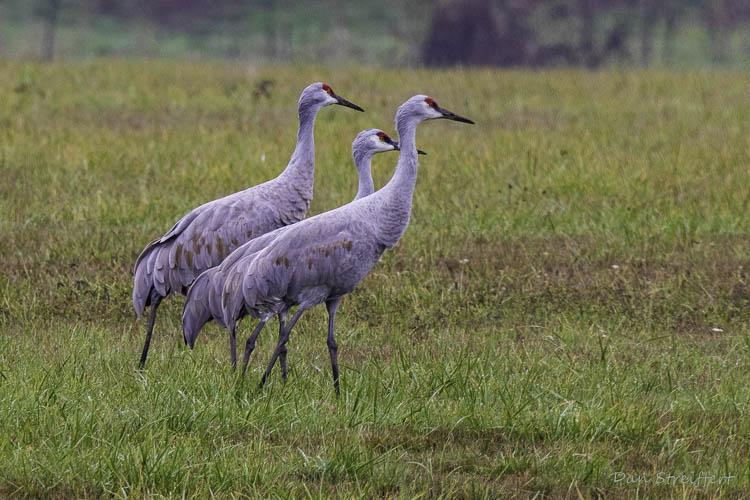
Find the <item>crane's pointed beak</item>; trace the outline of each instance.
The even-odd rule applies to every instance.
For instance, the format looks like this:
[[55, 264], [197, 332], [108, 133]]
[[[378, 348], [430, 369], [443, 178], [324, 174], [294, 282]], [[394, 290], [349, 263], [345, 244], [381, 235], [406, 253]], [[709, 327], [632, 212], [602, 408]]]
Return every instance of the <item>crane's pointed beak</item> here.
[[400, 148], [399, 143], [388, 136], [386, 136], [383, 140], [388, 144], [392, 145], [393, 146], [393, 150], [398, 151], [400, 151]]
[[[393, 144], [393, 149], [396, 151], [401, 151], [401, 147], [396, 141], [392, 140], [388, 141], [388, 140], [385, 141], [389, 143], [387, 144]], [[428, 153], [426, 153], [420, 149], [418, 149], [417, 152], [418, 155], [425, 155]]]
[[436, 103], [435, 108], [436, 110], [443, 114], [442, 118], [469, 124], [475, 124], [475, 122], [467, 118], [458, 115], [450, 111], [440, 107]]
[[[394, 149], [398, 151], [400, 151], [400, 146], [398, 142], [392, 141], [393, 142], [389, 142], [394, 145]], [[427, 155], [427, 153], [419, 149], [417, 149], [417, 153], [423, 155]]]
[[339, 96], [334, 93], [332, 96], [333, 97], [337, 100], [336, 104], [351, 108], [364, 113], [364, 109], [353, 103]]

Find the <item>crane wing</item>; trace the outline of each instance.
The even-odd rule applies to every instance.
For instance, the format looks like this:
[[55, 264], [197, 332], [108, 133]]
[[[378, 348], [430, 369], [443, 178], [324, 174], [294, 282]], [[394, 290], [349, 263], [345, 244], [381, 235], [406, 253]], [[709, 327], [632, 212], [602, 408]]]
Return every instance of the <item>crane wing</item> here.
[[243, 308], [254, 311], [256, 315], [278, 312], [288, 306], [302, 303], [314, 305], [332, 294], [342, 294], [350, 292], [381, 256], [384, 248], [377, 243], [368, 224], [334, 217], [318, 216], [277, 231], [275, 237], [255, 253], [247, 254], [232, 266], [222, 292], [222, 302], [225, 322], [236, 319]]
[[155, 288], [158, 293], [165, 296], [173, 291], [184, 292], [200, 273], [219, 264], [235, 249], [255, 236], [266, 233], [293, 221], [293, 216], [282, 217], [273, 197], [266, 193], [270, 188], [261, 189], [266, 185], [263, 184], [205, 204], [191, 211], [181, 219], [163, 236], [151, 242], [136, 260], [133, 299], [133, 304], [139, 316], [148, 304], [151, 288]]

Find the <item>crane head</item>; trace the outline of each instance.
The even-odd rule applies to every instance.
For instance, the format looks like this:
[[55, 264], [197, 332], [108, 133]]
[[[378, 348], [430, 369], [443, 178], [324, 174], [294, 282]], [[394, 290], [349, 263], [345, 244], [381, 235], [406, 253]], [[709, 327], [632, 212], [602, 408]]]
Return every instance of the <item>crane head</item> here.
[[399, 150], [398, 142], [395, 141], [388, 136], [389, 135], [382, 131], [377, 131], [372, 137], [371, 141], [376, 149], [379, 151]]
[[365, 111], [361, 107], [337, 95], [329, 85], [325, 83], [321, 83], [320, 86], [321, 91], [326, 93], [326, 101], [325, 105], [336, 104], [351, 108], [361, 112]]
[[424, 102], [428, 109], [428, 113], [432, 119], [447, 119], [470, 124], [474, 124], [475, 122], [467, 118], [458, 115], [439, 106], [433, 98], [429, 97], [425, 97]]
[[395, 119], [396, 123], [396, 128], [401, 132], [401, 127], [408, 123], [417, 123], [428, 120], [439, 119], [447, 119], [471, 124], [475, 123], [472, 120], [458, 115], [439, 106], [434, 99], [426, 95], [418, 94], [411, 97], [398, 108]]
[[321, 82], [309, 84], [302, 92], [299, 99], [299, 110], [314, 108], [319, 109], [326, 106], [334, 104], [340, 105], [360, 111], [365, 111], [360, 107], [337, 95], [329, 85]]
[[[376, 137], [375, 141], [379, 141], [388, 145], [392, 146], [391, 148], [385, 149], [385, 151], [390, 150], [395, 150], [400, 151], [399, 143], [391, 139], [386, 133], [382, 131], [378, 131], [375, 137]], [[427, 153], [417, 148], [417, 153], [423, 155], [427, 155]]]
[[365, 157], [384, 152], [398, 150], [398, 143], [392, 139], [386, 133], [379, 129], [365, 129], [357, 135], [352, 143], [352, 152], [356, 162], [356, 157]]
[[[355, 156], [359, 154], [373, 154], [390, 151], [400, 151], [399, 143], [395, 141], [386, 133], [379, 129], [368, 129], [359, 133], [352, 144], [352, 149]], [[424, 151], [418, 150], [418, 154], [427, 155]]]

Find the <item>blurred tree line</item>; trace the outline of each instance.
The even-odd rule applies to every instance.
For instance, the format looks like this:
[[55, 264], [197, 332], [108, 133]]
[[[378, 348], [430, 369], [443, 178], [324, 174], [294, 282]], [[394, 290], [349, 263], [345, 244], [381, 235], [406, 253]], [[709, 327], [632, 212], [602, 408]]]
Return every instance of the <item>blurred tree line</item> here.
[[0, 55], [17, 57], [36, 56], [49, 60], [60, 54], [65, 57], [139, 56], [154, 57], [186, 56], [234, 58], [271, 61], [314, 60], [323, 62], [346, 61], [392, 65], [584, 66], [592, 68], [608, 64], [644, 65], [693, 63], [746, 64], [750, 58], [750, 0], [380, 0], [376, 2], [357, 0], [0, 0]]
[[707, 36], [705, 40], [711, 61], [721, 63], [729, 60], [730, 42], [735, 34], [739, 34], [744, 58], [750, 60], [750, 39], [747, 35], [750, 18], [750, 0], [442, 0], [437, 4], [428, 37], [423, 45], [422, 54], [424, 62], [429, 65], [473, 64], [480, 65], [520, 66], [580, 65], [594, 68], [613, 61], [650, 66], [654, 61], [654, 46], [661, 46], [660, 62], [667, 65], [674, 63], [675, 44], [680, 32], [687, 29], [702, 30]]

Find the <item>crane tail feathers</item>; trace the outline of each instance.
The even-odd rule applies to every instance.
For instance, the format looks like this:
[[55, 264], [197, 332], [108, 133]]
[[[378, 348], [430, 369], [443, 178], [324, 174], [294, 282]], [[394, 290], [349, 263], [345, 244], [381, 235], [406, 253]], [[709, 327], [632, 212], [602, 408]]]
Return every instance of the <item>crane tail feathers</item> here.
[[203, 326], [214, 318], [210, 306], [209, 295], [212, 288], [212, 277], [216, 274], [215, 269], [210, 269], [199, 276], [195, 281], [188, 291], [183, 310], [182, 318], [183, 334], [185, 343], [192, 349]]
[[242, 280], [242, 274], [237, 272], [232, 272], [226, 279], [222, 291], [222, 298], [221, 302], [223, 322], [227, 328], [233, 327], [240, 315], [241, 311], [244, 306], [244, 299], [241, 288]]
[[135, 310], [137, 318], [140, 319], [145, 309], [149, 304], [153, 282], [152, 275], [148, 270], [148, 259], [143, 260], [139, 260], [134, 272], [134, 279], [132, 299], [133, 306]]

